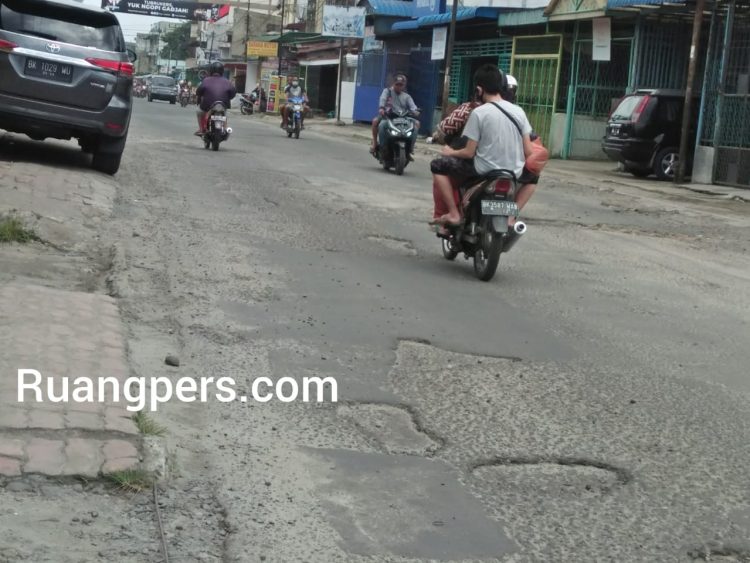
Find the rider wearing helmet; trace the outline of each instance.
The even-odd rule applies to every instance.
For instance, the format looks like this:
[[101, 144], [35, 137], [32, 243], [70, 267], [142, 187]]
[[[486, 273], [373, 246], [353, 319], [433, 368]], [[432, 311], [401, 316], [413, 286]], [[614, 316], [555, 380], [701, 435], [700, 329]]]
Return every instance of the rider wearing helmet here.
[[516, 96], [518, 88], [518, 83], [516, 78], [509, 74], [505, 76], [507, 80], [507, 85], [505, 90], [502, 95], [505, 100], [511, 103], [516, 103]]
[[[308, 109], [308, 105], [309, 100], [306, 92], [304, 88], [300, 83], [298, 78], [290, 76], [289, 81], [284, 90], [287, 100], [294, 97], [303, 99], [302, 126], [304, 129], [304, 116]], [[282, 119], [281, 128], [284, 129], [287, 127], [289, 113], [292, 104], [286, 103], [281, 107]]]
[[200, 129], [194, 134], [201, 137], [204, 133], [206, 114], [216, 102], [223, 102], [228, 109], [231, 104], [231, 100], [235, 97], [237, 93], [234, 85], [224, 77], [224, 67], [222, 63], [216, 61], [210, 64], [210, 75], [205, 78], [198, 87], [196, 92], [198, 105], [197, 116]]

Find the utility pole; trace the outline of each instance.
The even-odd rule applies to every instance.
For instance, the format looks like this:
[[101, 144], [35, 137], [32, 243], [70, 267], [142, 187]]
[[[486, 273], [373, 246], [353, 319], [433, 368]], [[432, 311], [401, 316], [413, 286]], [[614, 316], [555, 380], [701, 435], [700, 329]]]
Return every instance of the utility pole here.
[[340, 41], [339, 73], [338, 80], [338, 89], [337, 112], [337, 125], [345, 125], [341, 120], [341, 109], [342, 89], [344, 70], [344, 38], [342, 37]]
[[443, 118], [447, 116], [448, 112], [448, 108], [450, 88], [450, 80], [452, 61], [452, 54], [455, 37], [458, 1], [459, 0], [453, 0], [451, 19], [449, 30], [447, 46], [446, 48], [447, 52], [445, 58], [445, 72], [443, 88], [442, 105], [442, 114]]
[[[246, 30], [244, 46], [245, 56], [245, 61], [247, 66], [249, 58], [248, 51], [248, 47], [250, 27], [250, 1], [248, 0], [247, 4], [246, 23]], [[247, 82], [247, 76], [246, 79]]]
[[209, 66], [212, 61], [213, 48], [214, 42], [215, 31], [211, 31], [211, 40], [209, 50], [209, 61], [208, 59]]
[[[283, 44], [280, 40], [278, 48], [278, 68], [279, 86], [281, 86], [280, 80], [282, 68], [282, 54]], [[285, 1], [285, 0], [282, 0], [281, 9], [280, 39], [283, 37], [284, 33]]]
[[685, 92], [685, 99], [683, 109], [681, 132], [677, 169], [674, 173], [674, 183], [676, 184], [684, 182], [689, 139], [690, 137], [690, 119], [692, 111], [692, 102], [696, 68], [699, 55], [701, 32], [705, 0], [697, 0], [695, 8], [687, 81]]

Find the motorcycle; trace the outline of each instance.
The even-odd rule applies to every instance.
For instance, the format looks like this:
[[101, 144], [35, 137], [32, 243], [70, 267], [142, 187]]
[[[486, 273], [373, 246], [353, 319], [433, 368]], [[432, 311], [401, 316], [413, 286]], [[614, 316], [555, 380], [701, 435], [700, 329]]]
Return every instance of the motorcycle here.
[[253, 93], [249, 94], [242, 94], [240, 97], [240, 110], [243, 115], [252, 115], [254, 112], [254, 106], [257, 99], [257, 94]]
[[212, 149], [218, 152], [220, 143], [227, 140], [232, 133], [232, 129], [227, 126], [227, 107], [221, 102], [215, 102], [206, 114], [206, 122], [207, 126], [204, 128], [205, 132], [202, 138], [206, 149]]
[[304, 104], [304, 98], [300, 97], [292, 97], [287, 100], [287, 104], [292, 106], [291, 107], [288, 112], [287, 119], [287, 124], [286, 131], [289, 138], [293, 136], [297, 139], [299, 139], [302, 126], [302, 115]]
[[496, 170], [459, 188], [461, 206], [464, 221], [460, 225], [452, 226], [447, 225], [442, 229], [438, 229], [438, 237], [442, 239], [442, 249], [445, 260], [453, 261], [462, 251], [466, 259], [473, 258], [474, 271], [477, 278], [483, 281], [490, 281], [496, 272], [501, 254], [510, 251], [527, 229], [526, 224], [517, 220], [512, 228], [508, 226], [509, 216], [518, 217], [519, 211], [515, 200], [517, 188], [517, 181], [513, 172], [506, 170]]
[[187, 106], [190, 100], [190, 93], [188, 90], [184, 89], [180, 91], [179, 98], [180, 104], [183, 108]]
[[396, 112], [391, 111], [383, 118], [387, 121], [386, 134], [386, 140], [374, 155], [386, 171], [393, 167], [397, 175], [402, 175], [409, 161], [409, 153], [412, 143], [413, 136], [417, 134], [414, 121], [408, 111]]

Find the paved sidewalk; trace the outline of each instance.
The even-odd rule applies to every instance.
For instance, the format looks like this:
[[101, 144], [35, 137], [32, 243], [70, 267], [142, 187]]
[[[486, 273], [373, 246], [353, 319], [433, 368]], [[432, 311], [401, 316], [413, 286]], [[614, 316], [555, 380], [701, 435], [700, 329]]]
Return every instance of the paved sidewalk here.
[[[0, 342], [4, 342], [0, 366], [0, 475], [17, 476], [27, 472], [52, 476], [77, 475], [93, 478], [101, 474], [132, 468], [139, 464], [139, 434], [124, 404], [114, 404], [110, 393], [105, 403], [49, 402], [47, 377], [53, 382], [53, 392], [58, 397], [63, 391], [63, 378], [69, 378], [69, 394], [77, 387], [74, 383], [77, 377], [91, 378], [96, 382], [99, 376], [113, 377], [122, 383], [128, 376], [121, 323], [114, 299], [106, 296], [12, 283], [0, 288]], [[43, 402], [36, 402], [33, 391], [26, 391], [24, 402], [18, 403], [18, 369], [34, 369], [42, 374]]]
[[[17, 216], [45, 242], [0, 244], [0, 479], [35, 474], [50, 476], [80, 476], [91, 478], [139, 465], [141, 437], [124, 403], [114, 403], [110, 395], [104, 403], [49, 402], [46, 378], [51, 378], [56, 397], [63, 392], [63, 378], [68, 377], [69, 394], [75, 391], [75, 378], [116, 377], [120, 382], [128, 377], [124, 338], [116, 302], [110, 297], [93, 291], [102, 291], [108, 252], [100, 243], [100, 228], [112, 212], [116, 180], [91, 171], [81, 153], [63, 143], [44, 143], [44, 155], [37, 155], [38, 146], [0, 131], [0, 215]], [[42, 375], [43, 402], [36, 402], [32, 392], [27, 392], [24, 402], [18, 402], [18, 369], [34, 369]]]

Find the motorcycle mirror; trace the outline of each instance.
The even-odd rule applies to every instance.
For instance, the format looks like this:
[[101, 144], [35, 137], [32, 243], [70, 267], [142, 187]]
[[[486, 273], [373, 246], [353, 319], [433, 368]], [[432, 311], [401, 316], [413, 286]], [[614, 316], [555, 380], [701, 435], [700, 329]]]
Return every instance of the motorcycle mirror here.
[[134, 63], [137, 59], [138, 58], [136, 53], [132, 50], [131, 49], [127, 49], [127, 51], [128, 57], [131, 63]]

